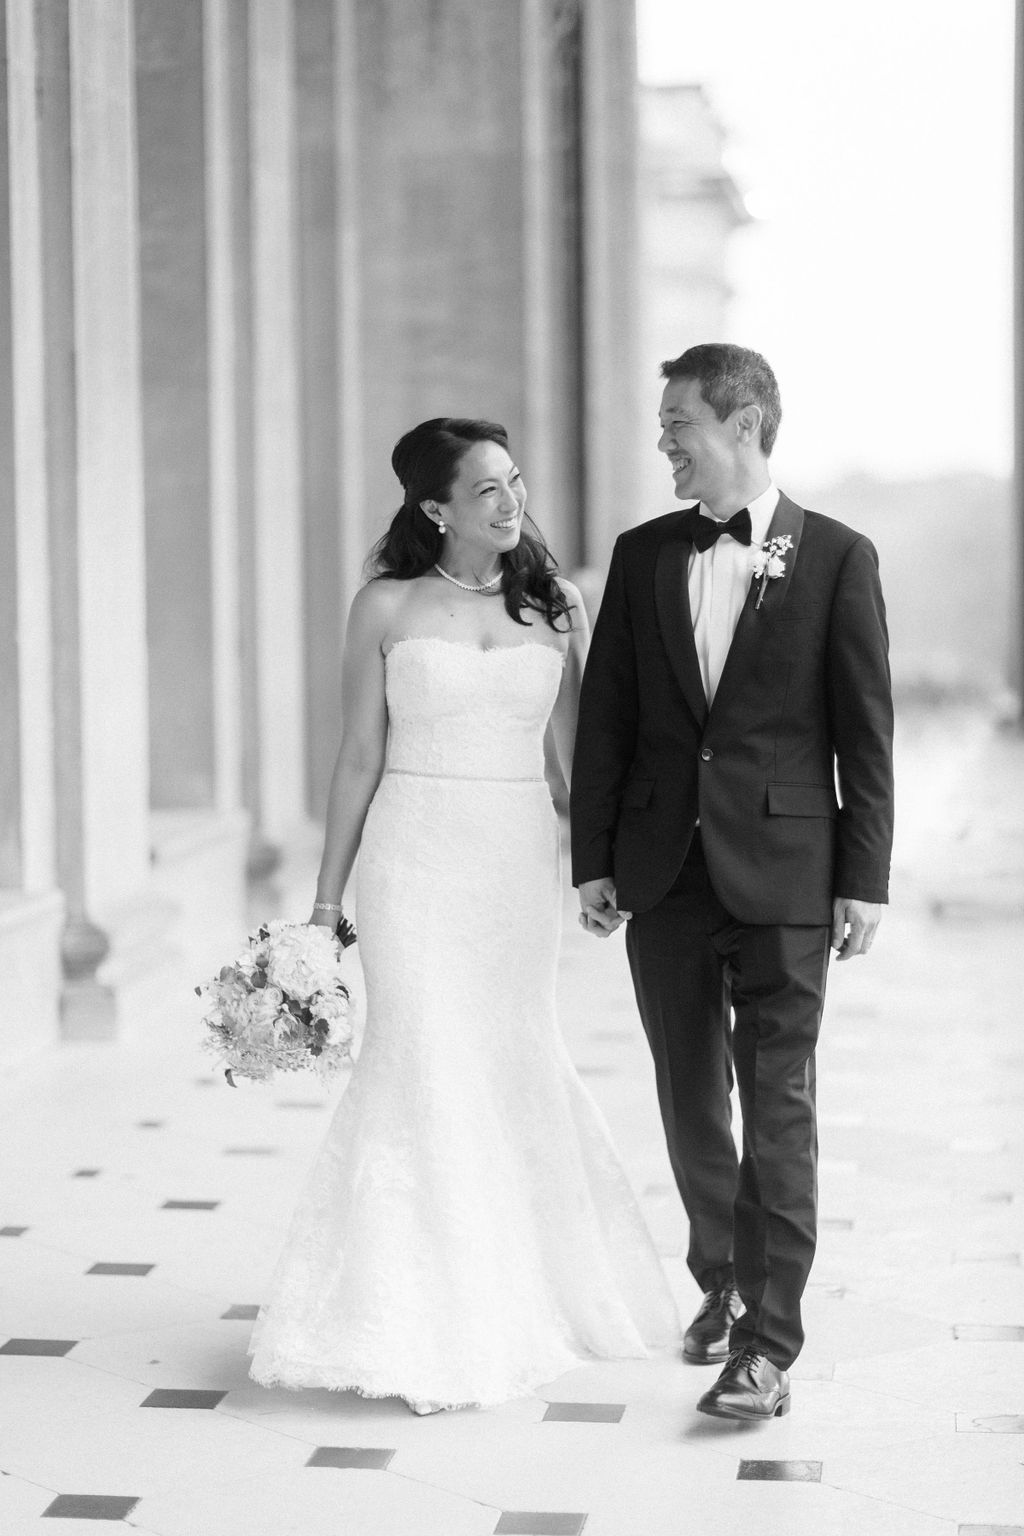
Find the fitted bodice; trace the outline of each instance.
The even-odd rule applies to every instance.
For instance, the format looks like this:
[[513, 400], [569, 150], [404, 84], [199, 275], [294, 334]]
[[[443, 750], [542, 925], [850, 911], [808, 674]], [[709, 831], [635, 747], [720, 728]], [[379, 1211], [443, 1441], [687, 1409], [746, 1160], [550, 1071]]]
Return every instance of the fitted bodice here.
[[389, 771], [472, 779], [518, 779], [542, 777], [544, 770], [544, 731], [562, 679], [562, 656], [552, 647], [537, 642], [484, 649], [435, 637], [410, 637], [397, 641], [386, 657], [386, 692], [389, 715], [387, 766]]

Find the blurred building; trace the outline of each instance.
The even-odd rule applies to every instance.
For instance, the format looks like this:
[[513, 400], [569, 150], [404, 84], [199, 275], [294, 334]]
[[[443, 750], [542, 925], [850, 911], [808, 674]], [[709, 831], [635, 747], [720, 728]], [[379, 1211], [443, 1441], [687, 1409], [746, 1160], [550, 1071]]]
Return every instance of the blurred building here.
[[338, 734], [341, 625], [366, 552], [400, 498], [388, 464], [393, 441], [413, 422], [439, 413], [486, 415], [508, 424], [539, 520], [565, 567], [603, 563], [635, 482], [635, 64], [632, 0], [29, 0], [3, 0], [0, 288], [0, 529], [0, 785], [0, 1057], [10, 1058], [61, 1037], [106, 1037], [126, 1028], [156, 995], [236, 942], [244, 923], [247, 878], [270, 868], [320, 815]]
[[659, 373], [661, 362], [700, 342], [729, 339], [726, 317], [732, 292], [728, 279], [728, 247], [735, 232], [750, 221], [740, 190], [725, 165], [726, 136], [700, 84], [643, 85], [640, 94], [640, 260], [641, 282], [639, 359], [642, 420], [640, 495], [633, 494], [632, 523], [674, 506], [671, 478], [656, 451], [658, 407], [663, 386]]

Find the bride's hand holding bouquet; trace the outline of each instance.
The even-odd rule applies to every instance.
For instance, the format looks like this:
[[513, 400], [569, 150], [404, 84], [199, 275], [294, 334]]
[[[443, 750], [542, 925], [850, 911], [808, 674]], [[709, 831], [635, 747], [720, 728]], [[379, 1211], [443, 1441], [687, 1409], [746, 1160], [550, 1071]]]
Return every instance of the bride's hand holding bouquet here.
[[223, 1060], [227, 1081], [234, 1087], [236, 1076], [267, 1082], [277, 1070], [291, 1071], [311, 1066], [324, 1079], [332, 1076], [351, 1060], [351, 996], [341, 974], [342, 950], [356, 940], [355, 930], [334, 905], [319, 903], [309, 924], [270, 921], [249, 935], [246, 949], [213, 979], [195, 988], [197, 995], [209, 997], [211, 1004], [202, 1021], [209, 1030], [203, 1046]]

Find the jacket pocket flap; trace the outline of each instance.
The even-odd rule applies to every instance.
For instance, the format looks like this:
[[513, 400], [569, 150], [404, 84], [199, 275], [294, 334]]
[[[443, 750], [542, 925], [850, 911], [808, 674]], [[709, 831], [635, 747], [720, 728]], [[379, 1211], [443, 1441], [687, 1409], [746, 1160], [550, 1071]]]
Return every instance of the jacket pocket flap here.
[[778, 815], [835, 818], [838, 813], [838, 804], [833, 786], [825, 784], [784, 783], [776, 782], [767, 785], [769, 814]]
[[640, 778], [634, 777], [627, 781], [622, 792], [621, 801], [622, 807], [643, 808], [647, 806], [651, 798], [655, 782], [654, 778]]

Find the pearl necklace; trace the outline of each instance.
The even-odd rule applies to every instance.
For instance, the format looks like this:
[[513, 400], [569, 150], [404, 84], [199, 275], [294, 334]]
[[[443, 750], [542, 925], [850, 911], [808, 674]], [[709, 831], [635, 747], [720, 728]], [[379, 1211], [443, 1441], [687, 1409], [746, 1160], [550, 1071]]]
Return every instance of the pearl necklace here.
[[501, 571], [492, 579], [480, 585], [467, 584], [458, 580], [442, 568], [439, 564], [435, 563], [433, 568], [446, 580], [457, 587], [468, 592], [481, 593], [487, 591], [495, 586], [500, 582], [502, 575]]

